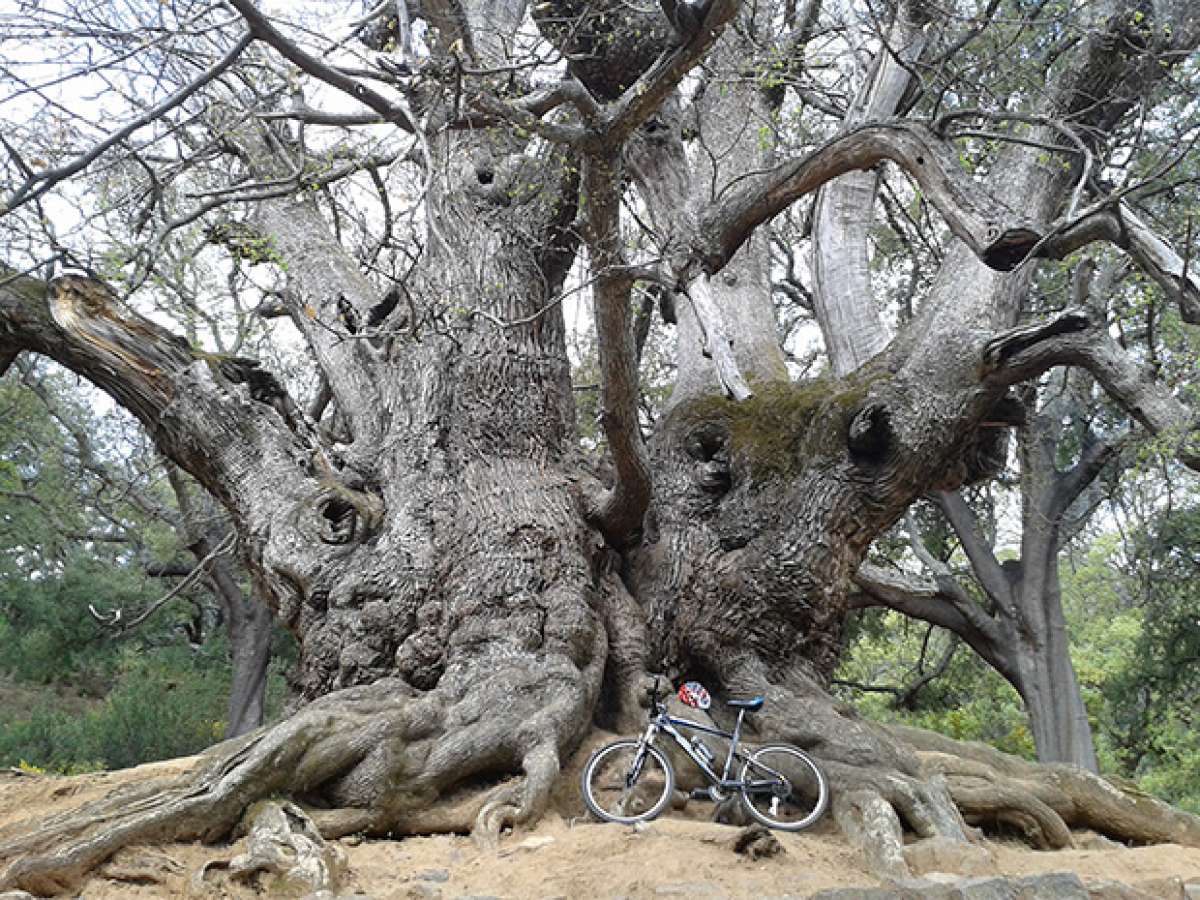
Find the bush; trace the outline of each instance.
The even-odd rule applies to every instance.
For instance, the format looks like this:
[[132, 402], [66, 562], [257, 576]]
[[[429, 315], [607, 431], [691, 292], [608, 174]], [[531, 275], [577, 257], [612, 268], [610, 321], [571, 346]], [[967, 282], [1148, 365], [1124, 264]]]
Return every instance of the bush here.
[[192, 754], [223, 738], [229, 683], [228, 670], [210, 666], [186, 650], [164, 650], [148, 659], [127, 651], [121, 658], [115, 686], [106, 699], [81, 716], [42, 706], [25, 719], [0, 723], [0, 765], [15, 766], [25, 764], [62, 772], [127, 767], [154, 760]]

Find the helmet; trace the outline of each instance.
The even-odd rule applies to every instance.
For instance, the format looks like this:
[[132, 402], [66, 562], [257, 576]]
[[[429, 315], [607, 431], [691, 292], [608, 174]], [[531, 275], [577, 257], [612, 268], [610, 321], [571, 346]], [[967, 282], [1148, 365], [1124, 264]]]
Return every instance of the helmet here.
[[680, 688], [678, 694], [679, 699], [686, 705], [703, 710], [709, 709], [711, 705], [710, 695], [703, 685], [696, 681], [690, 681], [683, 684]]

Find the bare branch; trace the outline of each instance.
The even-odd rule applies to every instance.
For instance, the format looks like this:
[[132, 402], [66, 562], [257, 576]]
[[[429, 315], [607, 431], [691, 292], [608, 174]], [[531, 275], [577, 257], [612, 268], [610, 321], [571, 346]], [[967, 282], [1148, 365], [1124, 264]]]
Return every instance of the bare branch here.
[[195, 79], [87, 151], [62, 166], [31, 176], [11, 194], [0, 209], [0, 217], [40, 197], [57, 183], [83, 170], [107, 150], [124, 141], [135, 132], [162, 117], [226, 71], [253, 41], [253, 34], [247, 31], [230, 49], [225, 55]]
[[250, 36], [254, 39], [262, 40], [303, 71], [357, 99], [383, 117], [385, 121], [393, 123], [409, 132], [416, 133], [420, 128], [405, 107], [392, 102], [360, 80], [352, 77], [304, 51], [271, 24], [270, 20], [260, 12], [250, 0], [229, 0], [230, 5], [242, 15], [250, 29]]
[[1058, 260], [1093, 241], [1106, 240], [1126, 250], [1139, 268], [1161, 286], [1169, 299], [1177, 303], [1183, 320], [1190, 324], [1200, 325], [1200, 277], [1194, 269], [1190, 271], [1185, 261], [1160, 236], [1135, 214], [1127, 203], [1105, 205], [1088, 213], [1045, 242], [1039, 251], [1039, 255]]
[[230, 532], [228, 536], [215, 548], [200, 560], [182, 580], [165, 594], [128, 621], [123, 621], [123, 612], [119, 607], [107, 614], [101, 613], [89, 604], [89, 611], [98, 622], [107, 627], [118, 628], [122, 634], [128, 632], [137, 627], [173, 599], [197, 581], [206, 573], [208, 566], [216, 557], [231, 552], [236, 540], [236, 533]]
[[867, 169], [884, 161], [893, 161], [913, 177], [956, 235], [990, 267], [1007, 272], [1022, 261], [1041, 236], [1027, 223], [1012, 221], [1012, 212], [987, 194], [981, 185], [961, 170], [955, 151], [925, 126], [900, 120], [864, 125], [834, 139], [804, 157], [783, 163], [762, 176], [750, 179], [705, 211], [692, 254], [692, 264], [710, 273], [718, 271], [757, 228], [798, 199], [814, 191], [832, 179], [854, 170]]
[[984, 590], [999, 602], [1012, 603], [1011, 587], [992, 551], [991, 547], [980, 532], [977, 519], [959, 491], [933, 493], [933, 499], [953, 529], [958, 540]]
[[675, 90], [684, 77], [703, 59], [726, 25], [736, 15], [739, 5], [738, 0], [712, 0], [700, 30], [681, 45], [666, 52], [606, 110], [608, 121], [599, 142], [610, 148], [618, 146], [656, 111]]
[[851, 607], [882, 606], [951, 631], [963, 639], [983, 658], [1003, 674], [1014, 670], [1004, 651], [1005, 645], [997, 624], [973, 601], [958, 589], [945, 590], [943, 585], [888, 571], [870, 563], [864, 563], [853, 578], [862, 593], [852, 598]]

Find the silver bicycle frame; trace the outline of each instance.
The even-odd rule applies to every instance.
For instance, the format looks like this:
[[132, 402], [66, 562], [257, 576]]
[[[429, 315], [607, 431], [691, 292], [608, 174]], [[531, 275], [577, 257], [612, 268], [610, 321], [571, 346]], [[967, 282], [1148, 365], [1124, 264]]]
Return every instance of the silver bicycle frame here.
[[[721, 787], [738, 787], [740, 782], [730, 779], [730, 771], [736, 755], [745, 713], [745, 709], [739, 709], [737, 721], [733, 732], [727, 732], [690, 720], [672, 717], [665, 710], [655, 715], [648, 726], [642, 738], [642, 743], [652, 745], [655, 737], [660, 731], [668, 734], [683, 751], [702, 771], [711, 781]], [[717, 775], [715, 771], [705, 759], [693, 750], [691, 742], [676, 726], [685, 728], [729, 740], [730, 744], [721, 775]]]

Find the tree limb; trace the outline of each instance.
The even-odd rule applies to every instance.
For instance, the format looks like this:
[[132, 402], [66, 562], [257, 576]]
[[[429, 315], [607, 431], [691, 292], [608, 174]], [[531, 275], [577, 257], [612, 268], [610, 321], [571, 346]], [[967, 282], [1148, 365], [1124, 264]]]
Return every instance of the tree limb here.
[[1097, 323], [1086, 310], [1069, 310], [1048, 321], [1010, 330], [989, 341], [983, 349], [981, 368], [985, 382], [1000, 387], [1031, 379], [1057, 365], [1076, 365], [1088, 370], [1109, 394], [1141, 424], [1154, 434], [1171, 437], [1179, 460], [1190, 468], [1200, 472], [1200, 429], [1192, 412], [1162, 386], [1146, 375], [1133, 357], [1113, 340], [1102, 323]]
[[611, 545], [623, 548], [640, 533], [651, 490], [649, 461], [638, 423], [639, 390], [636, 352], [630, 312], [633, 278], [623, 272], [619, 222], [620, 206], [620, 177], [611, 164], [595, 156], [586, 157], [584, 187], [587, 198], [587, 238], [593, 268], [596, 273], [593, 292], [601, 384], [602, 422], [616, 469], [615, 483], [590, 513]]
[[[873, 221], [878, 174], [874, 172], [849, 172], [821, 187], [813, 210], [812, 268], [816, 314], [835, 376], [841, 377], [851, 372], [886, 348], [889, 336], [873, 294], [868, 252], [868, 233]], [[909, 67], [919, 59], [928, 41], [911, 2], [900, 3], [884, 47], [879, 50], [872, 75], [864, 84], [844, 120], [843, 130], [895, 115], [911, 78]]]
[[667, 51], [607, 109], [608, 122], [603, 135], [603, 142], [610, 147], [618, 146], [657, 110], [675, 90], [683, 78], [702, 60], [725, 26], [738, 12], [739, 0], [712, 0], [700, 30], [682, 45]]
[[886, 122], [866, 124], [832, 140], [803, 157], [784, 162], [763, 175], [748, 180], [709, 207], [701, 217], [701, 227], [692, 249], [692, 264], [710, 273], [718, 271], [757, 228], [794, 202], [838, 176], [891, 160], [913, 177], [926, 198], [940, 211], [953, 233], [990, 267], [1006, 271], [1016, 267], [1041, 237], [1029, 223], [1014, 222], [1011, 211], [991, 197], [959, 166], [957, 152], [925, 125], [895, 120]]
[[1006, 655], [1003, 638], [996, 623], [958, 586], [953, 587], [941, 582], [934, 584], [912, 577], [905, 577], [865, 562], [852, 579], [861, 592], [851, 598], [851, 608], [882, 606], [948, 630], [959, 636], [979, 655], [1006, 677], [1015, 669]]
[[303, 71], [356, 99], [376, 112], [385, 120], [415, 134], [419, 127], [405, 107], [392, 102], [360, 80], [352, 77], [304, 51], [275, 27], [266, 16], [262, 14], [250, 0], [229, 0], [230, 5], [240, 13], [249, 27], [251, 39], [262, 40]]
[[1078, 460], [1071, 468], [1057, 477], [1053, 486], [1050, 507], [1050, 518], [1055, 521], [1064, 516], [1067, 510], [1099, 475], [1108, 464], [1119, 455], [1130, 438], [1130, 433], [1126, 431], [1112, 439], [1098, 438], [1093, 435], [1087, 440]]
[[1062, 227], [1061, 231], [1043, 240], [1037, 255], [1059, 260], [1085, 245], [1098, 240], [1106, 240], [1126, 250], [1139, 268], [1161, 286], [1169, 299], [1178, 304], [1181, 317], [1186, 323], [1200, 325], [1200, 273], [1185, 264], [1183, 259], [1125, 203], [1115, 203], [1091, 211]]
[[979, 530], [977, 519], [959, 491], [938, 491], [931, 496], [953, 529], [958, 540], [984, 590], [999, 602], [1012, 602], [1012, 592], [1010, 584], [994, 555], [991, 548]]

